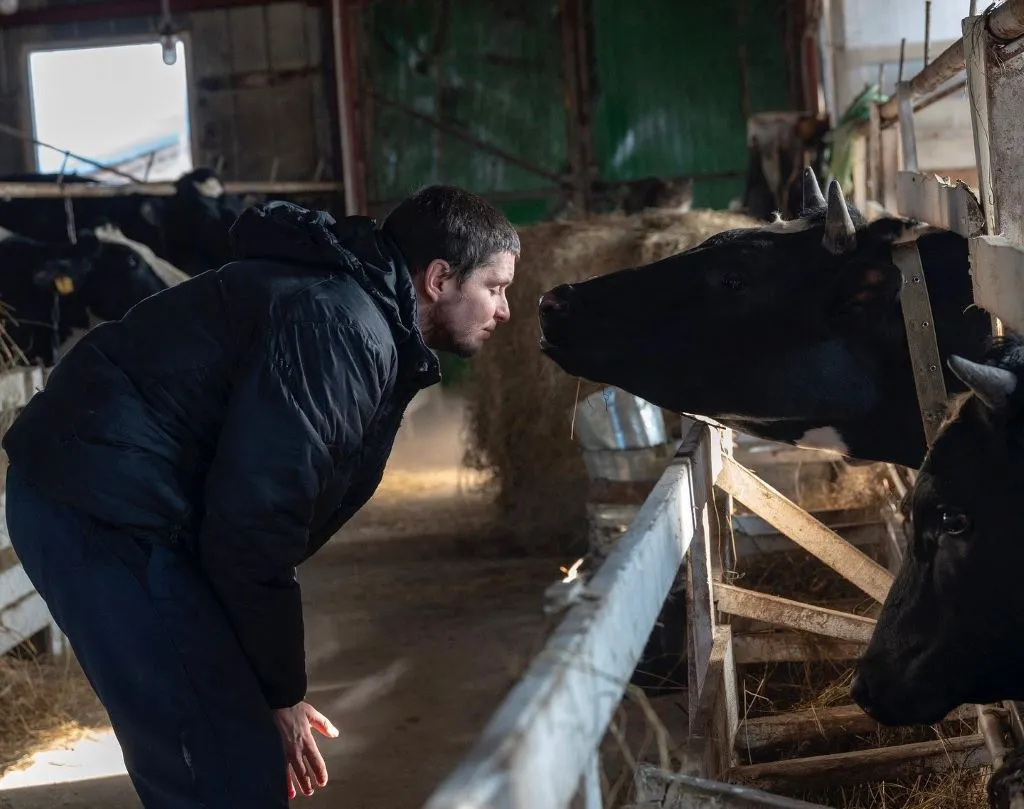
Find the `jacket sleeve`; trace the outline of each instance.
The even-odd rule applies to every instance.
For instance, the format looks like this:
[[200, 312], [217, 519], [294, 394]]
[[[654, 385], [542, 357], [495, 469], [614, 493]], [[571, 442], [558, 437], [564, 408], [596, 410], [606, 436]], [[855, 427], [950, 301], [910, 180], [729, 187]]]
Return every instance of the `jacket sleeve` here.
[[226, 416], [205, 485], [205, 510], [199, 534], [199, 561], [223, 606], [271, 708], [288, 707], [302, 700], [306, 689], [304, 634], [299, 586], [294, 569], [305, 557], [315, 501], [339, 464], [358, 455], [364, 433], [382, 397], [387, 375], [378, 351], [357, 326], [304, 322], [284, 324], [256, 348], [242, 367], [228, 403]]

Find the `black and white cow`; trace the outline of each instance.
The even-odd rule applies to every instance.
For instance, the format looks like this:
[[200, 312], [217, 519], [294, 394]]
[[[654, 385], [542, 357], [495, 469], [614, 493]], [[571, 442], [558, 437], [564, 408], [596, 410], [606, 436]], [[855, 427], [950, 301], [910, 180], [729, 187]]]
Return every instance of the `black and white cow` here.
[[[1014, 335], [996, 342], [981, 364], [956, 356], [949, 358], [950, 368], [971, 391], [954, 401], [950, 415], [926, 456], [909, 497], [910, 513], [908, 553], [880, 613], [872, 638], [857, 666], [850, 694], [871, 717], [888, 726], [936, 723], [958, 706], [1024, 699], [1024, 601], [1019, 575], [1024, 566], [1024, 527], [1019, 508], [1024, 490], [1024, 342]], [[994, 806], [1008, 806], [1010, 792], [1024, 793], [1024, 751], [1017, 751], [988, 785]]]
[[[141, 194], [113, 197], [76, 197], [72, 203], [75, 230], [87, 230], [112, 225], [134, 242], [144, 245], [189, 275], [219, 267], [232, 259], [228, 231], [244, 207], [241, 197], [227, 194], [219, 177], [211, 169], [201, 168], [184, 174], [175, 182], [176, 192], [170, 197]], [[64, 200], [52, 198], [0, 200], [0, 227], [45, 243], [54, 243], [68, 238]], [[55, 174], [19, 174], [0, 177], [0, 181], [54, 183], [59, 179]], [[95, 184], [90, 178], [67, 175], [63, 182]]]
[[109, 226], [93, 231], [79, 231], [76, 242], [43, 243], [8, 231], [0, 231], [0, 300], [7, 308], [4, 327], [30, 364], [51, 365], [92, 326], [102, 321], [119, 319], [135, 304], [157, 292], [188, 279], [186, 275], [153, 254], [149, 248], [129, 240], [115, 228]]
[[[741, 432], [801, 446], [832, 449], [852, 459], [886, 461], [918, 467], [926, 448], [900, 303], [902, 277], [890, 254], [894, 242], [916, 238], [930, 293], [940, 353], [978, 359], [990, 333], [990, 318], [973, 306], [967, 240], [952, 232], [927, 229], [905, 219], [888, 217], [867, 223], [856, 209], [846, 204], [837, 182], [830, 183], [827, 204], [812, 171], [805, 172], [804, 209], [798, 219], [720, 233], [688, 251], [651, 264], [551, 289], [539, 301], [542, 351], [568, 373], [626, 390], [666, 409], [710, 417]], [[957, 376], [947, 372], [946, 385], [951, 394], [964, 389]]]

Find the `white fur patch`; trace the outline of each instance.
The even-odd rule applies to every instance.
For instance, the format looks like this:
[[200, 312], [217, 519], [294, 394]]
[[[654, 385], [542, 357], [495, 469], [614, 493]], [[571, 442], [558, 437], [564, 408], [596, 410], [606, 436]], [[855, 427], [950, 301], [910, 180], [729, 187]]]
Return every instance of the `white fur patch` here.
[[147, 246], [129, 239], [116, 227], [108, 225], [96, 228], [95, 232], [98, 240], [106, 243], [127, 246], [139, 255], [153, 270], [158, 277], [166, 286], [171, 287], [188, 280], [189, 276], [169, 262], [159, 257]]
[[14, 232], [0, 226], [0, 242], [5, 241], [15, 236]]
[[848, 454], [848, 448], [840, 433], [834, 427], [826, 426], [811, 429], [807, 431], [795, 442], [797, 446], [813, 449], [832, 451], [844, 455]]
[[200, 195], [209, 198], [219, 198], [225, 194], [225, 189], [220, 180], [215, 177], [211, 177], [200, 183], [193, 183], [194, 187]]
[[758, 229], [773, 233], [785, 234], [803, 232], [807, 230], [811, 227], [811, 223], [805, 219], [783, 220], [777, 213], [775, 220], [771, 223]]

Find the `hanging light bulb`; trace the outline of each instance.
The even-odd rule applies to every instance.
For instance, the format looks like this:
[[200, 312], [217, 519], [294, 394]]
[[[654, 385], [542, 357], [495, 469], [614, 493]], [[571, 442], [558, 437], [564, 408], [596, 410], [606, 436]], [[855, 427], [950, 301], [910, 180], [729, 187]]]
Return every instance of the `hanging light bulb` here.
[[177, 58], [177, 45], [178, 39], [175, 33], [175, 28], [170, 13], [170, 0], [161, 0], [162, 13], [158, 28], [162, 53], [163, 62], [169, 66], [175, 65]]

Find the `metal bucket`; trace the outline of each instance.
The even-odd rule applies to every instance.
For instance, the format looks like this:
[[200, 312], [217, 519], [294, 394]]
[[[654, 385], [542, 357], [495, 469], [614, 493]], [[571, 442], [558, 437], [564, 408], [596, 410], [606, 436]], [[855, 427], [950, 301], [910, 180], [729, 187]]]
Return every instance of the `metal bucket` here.
[[613, 387], [607, 387], [592, 394], [579, 403], [575, 416], [575, 429], [578, 441], [584, 450], [624, 450], [649, 448], [663, 444], [668, 440], [662, 409], [638, 397]]

